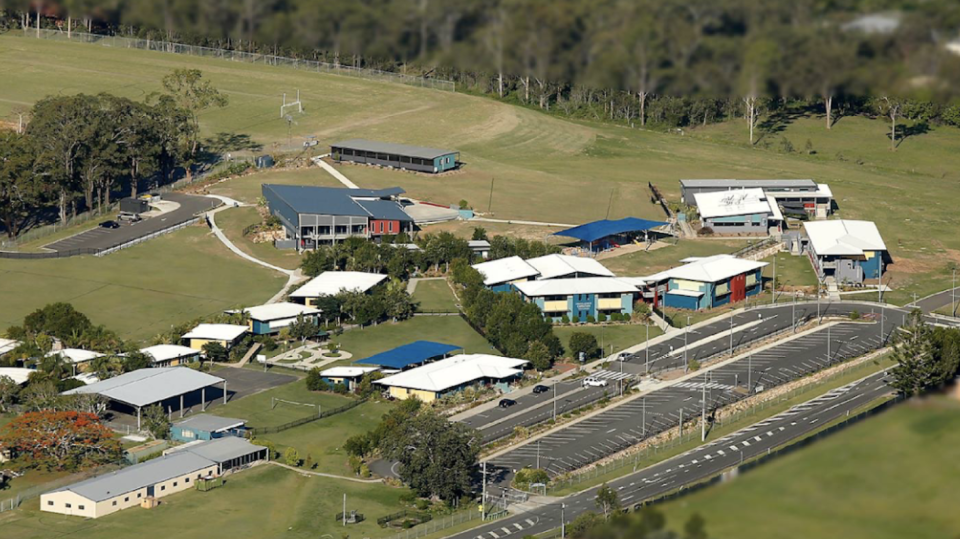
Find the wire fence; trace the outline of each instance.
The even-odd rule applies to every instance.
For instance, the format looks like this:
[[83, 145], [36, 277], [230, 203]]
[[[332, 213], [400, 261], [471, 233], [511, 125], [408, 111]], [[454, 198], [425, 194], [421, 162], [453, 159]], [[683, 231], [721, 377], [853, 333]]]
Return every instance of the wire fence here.
[[264, 434], [271, 434], [280, 432], [348, 411], [368, 401], [368, 396], [360, 399], [355, 400], [340, 407], [322, 412], [314, 416], [310, 416], [298, 419], [278, 426], [262, 427], [255, 427], [247, 430], [248, 436], [252, 437]]
[[[466, 510], [440, 518], [435, 518], [427, 522], [403, 531], [394, 535], [389, 539], [414, 539], [432, 534], [460, 525], [480, 519], [480, 511], [476, 510]], [[494, 517], [487, 515], [487, 522], [502, 517], [500, 516]]]
[[[455, 92], [456, 84], [452, 81], [368, 68], [271, 55], [205, 47], [172, 42], [75, 32], [69, 34], [63, 31], [46, 29], [39, 32], [39, 38], [43, 39], [93, 44], [117, 48], [125, 48], [211, 58], [254, 64], [282, 67], [305, 71], [350, 76], [366, 79]], [[25, 38], [38, 38], [36, 29], [25, 28], [22, 33]]]
[[[547, 488], [547, 493], [555, 493], [564, 489], [590, 481], [625, 468], [632, 467], [634, 471], [670, 456], [680, 447], [699, 440], [701, 435], [697, 419], [684, 424], [683, 433], [669, 438], [661, 443], [649, 445], [634, 453], [617, 458], [583, 472], [563, 478], [554, 479]], [[715, 425], [719, 427], [734, 424], [761, 414], [765, 410], [782, 404], [810, 391], [855, 373], [862, 373], [876, 367], [872, 361], [866, 361], [861, 364], [834, 372], [812, 383], [800, 385], [773, 398], [756, 401], [734, 412], [718, 414]], [[675, 426], [668, 429], [650, 430], [651, 436], [678, 428]]]

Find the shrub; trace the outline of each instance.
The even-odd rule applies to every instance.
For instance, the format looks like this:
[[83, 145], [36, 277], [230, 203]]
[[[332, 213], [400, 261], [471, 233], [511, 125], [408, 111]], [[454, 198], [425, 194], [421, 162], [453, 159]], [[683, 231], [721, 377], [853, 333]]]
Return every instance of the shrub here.
[[580, 322], [580, 320], [578, 316], [573, 316], [571, 320], [572, 323], [575, 324], [579, 324]]
[[300, 463], [300, 459], [298, 451], [292, 447], [288, 447], [284, 452], [284, 462], [289, 466], [294, 466], [299, 467]]
[[360, 477], [363, 478], [370, 478], [372, 474], [367, 464], [363, 463], [360, 467], [359, 472]]
[[424, 499], [418, 499], [415, 504], [417, 509], [423, 511], [429, 509], [430, 505], [429, 501]]
[[715, 233], [711, 227], [704, 227], [699, 231], [699, 235], [704, 236], [711, 236]]
[[566, 324], [570, 323], [570, 317], [569, 319], [568, 315], [564, 314], [561, 318], [561, 323]]
[[586, 322], [591, 324], [596, 322], [596, 319], [592, 316], [594, 315], [589, 315], [588, 314]]
[[608, 317], [607, 316], [607, 315], [603, 313], [599, 313], [597, 317], [597, 321], [601, 323], [606, 322]]
[[857, 320], [861, 318], [861, 314], [856, 310], [854, 310], [850, 312], [849, 317], [851, 320]]
[[695, 371], [699, 370], [701, 365], [700, 364], [696, 359], [690, 359], [688, 362], [688, 369], [691, 371]]

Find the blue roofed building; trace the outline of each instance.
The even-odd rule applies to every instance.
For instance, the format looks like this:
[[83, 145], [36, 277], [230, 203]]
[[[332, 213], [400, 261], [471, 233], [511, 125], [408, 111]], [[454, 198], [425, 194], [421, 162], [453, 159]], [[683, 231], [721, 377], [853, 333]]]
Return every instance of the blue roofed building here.
[[270, 214], [279, 219], [286, 233], [286, 240], [294, 242], [297, 249], [313, 249], [322, 244], [333, 243], [352, 237], [360, 237], [379, 241], [383, 236], [412, 232], [415, 221], [403, 210], [398, 198], [405, 191], [399, 187], [375, 190], [268, 184], [262, 184], [262, 193], [269, 206]]
[[463, 348], [453, 345], [429, 341], [416, 341], [369, 357], [355, 361], [355, 363], [380, 366], [383, 371], [393, 370], [397, 371], [421, 365], [429, 361], [445, 358], [452, 353]]
[[651, 230], [668, 225], [669, 223], [632, 217], [628, 217], [618, 220], [600, 220], [557, 232], [553, 235], [575, 238], [586, 244], [591, 252], [601, 251], [628, 243], [637, 241], [642, 236], [644, 240], [649, 240]]

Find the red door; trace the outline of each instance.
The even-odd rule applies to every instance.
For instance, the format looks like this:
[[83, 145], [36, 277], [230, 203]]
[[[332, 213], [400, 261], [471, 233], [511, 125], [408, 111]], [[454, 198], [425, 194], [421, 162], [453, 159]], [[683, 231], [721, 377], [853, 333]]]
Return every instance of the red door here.
[[741, 274], [732, 278], [730, 282], [731, 290], [731, 302], [743, 301], [746, 297], [745, 282], [745, 275]]

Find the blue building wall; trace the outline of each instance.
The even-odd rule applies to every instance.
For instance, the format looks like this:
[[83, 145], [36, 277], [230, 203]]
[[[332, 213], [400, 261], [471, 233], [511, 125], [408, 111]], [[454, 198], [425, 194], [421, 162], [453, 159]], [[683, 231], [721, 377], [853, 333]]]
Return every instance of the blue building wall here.
[[[171, 425], [171, 439], [185, 443], [200, 440], [206, 441], [227, 436], [236, 435], [231, 431], [220, 433], [213, 433], [206, 431], [192, 429], [175, 425]], [[194, 437], [191, 437], [185, 432], [192, 432]]]
[[457, 165], [457, 158], [455, 153], [451, 153], [435, 158], [434, 161], [434, 166], [438, 172], [441, 172], [455, 168]]
[[498, 292], [512, 292], [516, 289], [512, 284], [508, 283], [503, 283], [501, 284], [493, 285], [488, 287], [491, 291]]
[[252, 333], [255, 335], [261, 335], [270, 333], [271, 329], [268, 323], [260, 322], [262, 321], [252, 320]]
[[877, 279], [880, 275], [880, 259], [885, 253], [878, 250], [872, 258], [860, 261], [858, 261], [861, 268], [862, 268], [865, 279]]
[[663, 298], [663, 305], [666, 307], [691, 310], [698, 310], [700, 307], [700, 298], [667, 294]]
[[[600, 313], [598, 306], [599, 300], [596, 294], [575, 294], [567, 296], [566, 300], [567, 306], [566, 316], [571, 320], [576, 317], [582, 322], [586, 322], [589, 315], [596, 319]], [[630, 315], [633, 313], [634, 294], [628, 293], [620, 294], [620, 313]], [[545, 306], [545, 298], [541, 297], [536, 297], [529, 300], [537, 305], [542, 312]], [[559, 322], [562, 318], [562, 316], [551, 316], [552, 321]], [[556, 313], [549, 313], [553, 315]]]

